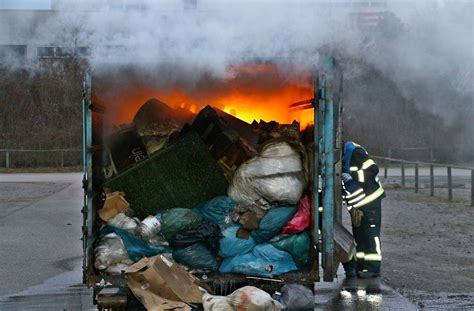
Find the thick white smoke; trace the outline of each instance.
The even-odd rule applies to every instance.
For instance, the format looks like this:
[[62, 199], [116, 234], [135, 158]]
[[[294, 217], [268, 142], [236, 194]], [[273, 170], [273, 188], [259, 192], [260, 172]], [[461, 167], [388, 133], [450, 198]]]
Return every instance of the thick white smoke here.
[[[137, 68], [146, 68], [154, 64], [178, 64], [189, 72], [197, 73], [205, 71], [218, 76], [227, 74], [229, 65], [251, 60], [269, 60], [291, 62], [307, 68], [318, 63], [318, 51], [323, 47], [335, 53], [341, 52], [374, 67], [395, 83], [405, 96], [427, 111], [441, 116], [449, 123], [456, 122], [457, 114], [451, 110], [473, 112], [473, 2], [469, 0], [462, 1], [440, 0], [387, 1], [387, 11], [394, 13], [373, 30], [360, 29], [351, 14], [360, 10], [360, 6], [344, 6], [339, 3], [351, 1], [257, 0], [174, 0], [110, 1], [82, 0], [78, 1], [58, 1], [56, 17], [41, 22], [25, 19], [21, 23], [31, 23], [31, 28], [35, 30], [35, 40], [40, 42], [42, 37], [54, 38], [52, 44], [59, 46], [86, 46], [91, 48], [90, 62], [95, 70], [131, 64]], [[344, 68], [346, 76], [353, 74], [355, 69], [349, 66]]]

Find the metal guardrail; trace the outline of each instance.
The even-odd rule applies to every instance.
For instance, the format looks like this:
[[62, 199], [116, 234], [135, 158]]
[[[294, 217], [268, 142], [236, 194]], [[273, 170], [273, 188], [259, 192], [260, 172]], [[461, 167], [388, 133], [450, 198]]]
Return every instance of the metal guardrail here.
[[0, 153], [5, 153], [4, 164], [5, 162], [4, 168], [9, 169], [12, 167], [13, 159], [12, 155], [15, 153], [44, 153], [55, 153], [59, 154], [59, 159], [60, 167], [64, 167], [65, 165], [65, 156], [64, 158], [65, 153], [77, 153], [80, 155], [82, 154], [82, 150], [78, 149], [46, 149], [42, 150], [34, 149], [0, 149]]
[[[446, 168], [447, 175], [448, 200], [451, 201], [453, 197], [452, 169], [467, 170], [471, 172], [471, 206], [474, 206], [474, 167], [469, 167], [456, 165], [435, 163], [428, 162], [414, 161], [410, 161], [399, 159], [389, 158], [391, 157], [371, 156], [375, 159], [391, 162], [398, 163], [400, 164], [401, 174], [401, 186], [406, 187], [405, 164], [413, 165], [415, 170], [415, 193], [419, 192], [419, 168], [422, 166], [429, 167], [430, 171], [430, 196], [434, 196], [434, 168], [439, 167]], [[384, 168], [384, 177], [387, 178], [388, 172], [387, 165]]]

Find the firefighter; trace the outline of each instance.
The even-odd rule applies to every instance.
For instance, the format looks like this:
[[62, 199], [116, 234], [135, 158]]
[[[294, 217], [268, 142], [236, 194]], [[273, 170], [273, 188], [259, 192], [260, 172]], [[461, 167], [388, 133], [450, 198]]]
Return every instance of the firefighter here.
[[366, 150], [361, 146], [353, 142], [344, 142], [342, 177], [343, 189], [343, 198], [350, 213], [354, 238], [356, 242], [356, 258], [353, 258], [350, 262], [343, 264], [347, 277], [351, 277], [372, 278], [380, 275], [380, 271], [382, 258], [380, 242], [381, 222], [381, 206], [382, 200], [385, 196], [384, 190], [377, 175], [379, 170], [375, 162], [369, 156]]

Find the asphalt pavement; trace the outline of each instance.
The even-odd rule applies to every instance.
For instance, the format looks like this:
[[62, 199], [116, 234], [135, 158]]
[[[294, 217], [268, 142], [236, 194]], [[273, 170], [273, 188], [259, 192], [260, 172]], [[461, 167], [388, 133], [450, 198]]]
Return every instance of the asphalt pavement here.
[[[0, 310], [91, 310], [92, 293], [81, 285], [82, 273], [82, 253], [81, 234], [82, 216], [81, 212], [83, 195], [81, 186], [82, 174], [78, 173], [66, 174], [0, 174], [0, 245], [0, 273], [1, 277], [0, 288]], [[65, 300], [60, 299], [63, 295]]]

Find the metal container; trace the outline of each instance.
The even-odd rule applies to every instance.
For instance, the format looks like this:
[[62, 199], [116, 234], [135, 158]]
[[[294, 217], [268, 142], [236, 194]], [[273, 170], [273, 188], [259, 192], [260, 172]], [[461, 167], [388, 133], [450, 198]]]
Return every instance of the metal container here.
[[145, 218], [140, 224], [138, 228], [138, 233], [142, 238], [146, 239], [151, 238], [156, 235], [160, 231], [161, 227], [161, 217], [158, 213], [156, 216], [151, 215]]

